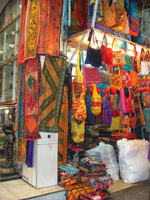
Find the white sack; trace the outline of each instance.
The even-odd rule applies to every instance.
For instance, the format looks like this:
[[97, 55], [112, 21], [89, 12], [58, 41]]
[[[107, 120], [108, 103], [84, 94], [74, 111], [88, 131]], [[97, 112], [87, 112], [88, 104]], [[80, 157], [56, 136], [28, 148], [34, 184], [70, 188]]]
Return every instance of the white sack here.
[[117, 146], [119, 150], [119, 163], [120, 173], [122, 180], [126, 183], [130, 184], [135, 183], [146, 180], [149, 178], [149, 162], [147, 158], [148, 154], [149, 146], [149, 142], [145, 140], [136, 139], [132, 140], [128, 140], [124, 138], [125, 139], [119, 140], [117, 142]]
[[106, 165], [108, 174], [110, 174], [112, 178], [114, 181], [118, 181], [119, 179], [119, 168], [116, 157], [114, 149], [110, 144], [105, 144], [104, 142], [100, 142], [99, 145], [92, 149], [87, 151], [88, 157], [96, 157], [103, 161], [104, 164]]

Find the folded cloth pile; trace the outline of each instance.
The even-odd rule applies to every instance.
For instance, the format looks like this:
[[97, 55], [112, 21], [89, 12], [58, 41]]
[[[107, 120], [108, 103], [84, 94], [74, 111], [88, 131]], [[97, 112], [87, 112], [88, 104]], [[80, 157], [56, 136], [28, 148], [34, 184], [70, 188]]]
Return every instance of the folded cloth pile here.
[[58, 181], [59, 185], [64, 186], [69, 184], [70, 185], [80, 182], [81, 182], [80, 175], [81, 174], [76, 174], [70, 175], [68, 172], [64, 171], [63, 171], [59, 169], [58, 172]]
[[94, 189], [106, 189], [113, 184], [113, 180], [110, 175], [106, 172], [107, 169], [104, 163], [99, 159], [95, 157], [86, 157], [80, 160], [80, 162], [79, 171], [80, 169], [81, 180], [82, 182], [86, 182], [93, 186]]

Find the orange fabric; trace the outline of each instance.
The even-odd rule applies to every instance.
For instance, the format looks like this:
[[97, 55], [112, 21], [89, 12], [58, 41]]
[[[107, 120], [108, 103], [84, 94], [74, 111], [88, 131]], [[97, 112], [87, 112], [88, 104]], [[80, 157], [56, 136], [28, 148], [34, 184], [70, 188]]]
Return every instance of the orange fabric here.
[[53, 0], [49, 1], [45, 0], [41, 0], [40, 3], [40, 30], [38, 43], [37, 48], [37, 54], [46, 54], [54, 56], [59, 56], [60, 48], [60, 25], [61, 21], [62, 5], [62, 0]]

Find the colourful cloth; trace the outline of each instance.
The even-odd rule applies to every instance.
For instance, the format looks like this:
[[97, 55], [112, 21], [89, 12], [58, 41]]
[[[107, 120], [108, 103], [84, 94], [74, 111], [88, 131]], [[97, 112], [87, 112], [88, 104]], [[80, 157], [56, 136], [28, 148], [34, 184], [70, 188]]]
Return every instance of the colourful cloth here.
[[25, 24], [26, 18], [27, 8], [28, 0], [22, 0], [22, 6], [21, 19], [20, 36], [19, 42], [18, 55], [18, 64], [24, 64], [25, 60], [24, 52], [25, 48]]
[[39, 92], [40, 87], [39, 87], [41, 72], [40, 59], [37, 55], [37, 57], [26, 61], [25, 65], [24, 74], [24, 82], [23, 101], [23, 113], [24, 117], [23, 122], [23, 139], [26, 140], [33, 140], [40, 139], [41, 137], [39, 131], [39, 96], [40, 90]]
[[60, 46], [60, 25], [61, 21], [62, 5], [62, 0], [53, 0], [49, 1], [45, 0], [41, 0], [40, 3], [40, 31], [37, 49], [37, 53], [40, 54], [46, 54], [54, 56], [59, 56]]
[[33, 0], [27, 1], [29, 0], [22, 0], [22, 5], [21, 26], [18, 54], [18, 64], [24, 64], [27, 59], [36, 57], [36, 54], [48, 54], [52, 56], [59, 56], [60, 50], [60, 27], [62, 8], [62, 0], [53, 0], [49, 1], [45, 0]]
[[25, 25], [25, 60], [31, 58], [35, 58], [36, 56], [36, 48], [38, 43], [38, 39], [40, 30], [40, 1], [38, 0], [31, 0], [29, 1], [28, 2], [27, 9], [27, 13]]
[[41, 92], [39, 102], [40, 109], [39, 112], [39, 121], [40, 131], [58, 132], [58, 124], [60, 112], [62, 96], [64, 83], [67, 65], [66, 58], [62, 57], [56, 58], [57, 57], [46, 56], [41, 79]]
[[63, 164], [66, 165], [67, 163], [67, 145], [68, 139], [67, 141], [68, 135], [68, 90], [67, 86], [64, 86], [62, 101], [60, 116], [59, 120], [58, 135], [58, 162], [59, 164]]

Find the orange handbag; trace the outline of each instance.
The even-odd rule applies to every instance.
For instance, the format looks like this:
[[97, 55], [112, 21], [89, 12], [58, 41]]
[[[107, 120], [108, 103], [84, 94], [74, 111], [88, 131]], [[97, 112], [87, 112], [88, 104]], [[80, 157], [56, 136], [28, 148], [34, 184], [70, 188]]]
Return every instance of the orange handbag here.
[[104, 0], [103, 3], [103, 15], [104, 17], [101, 21], [101, 25], [104, 26], [111, 27], [115, 25], [116, 23], [116, 16], [115, 7], [113, 1], [111, 5], [109, 5], [109, 0]]
[[[120, 71], [120, 67], [118, 66], [112, 66], [111, 69], [110, 77], [111, 83], [111, 88], [116, 88], [114, 89], [120, 90], [122, 87], [122, 77]], [[117, 73], [117, 74], [114, 73], [114, 69], [116, 68], [118, 72]]]
[[114, 26], [113, 26], [110, 28], [117, 32], [123, 31], [125, 28], [126, 24], [126, 20], [127, 16], [126, 11], [124, 5], [121, 5], [121, 4], [120, 0], [117, 1], [119, 2], [114, 3], [116, 15], [116, 17], [115, 21], [116, 21]]

